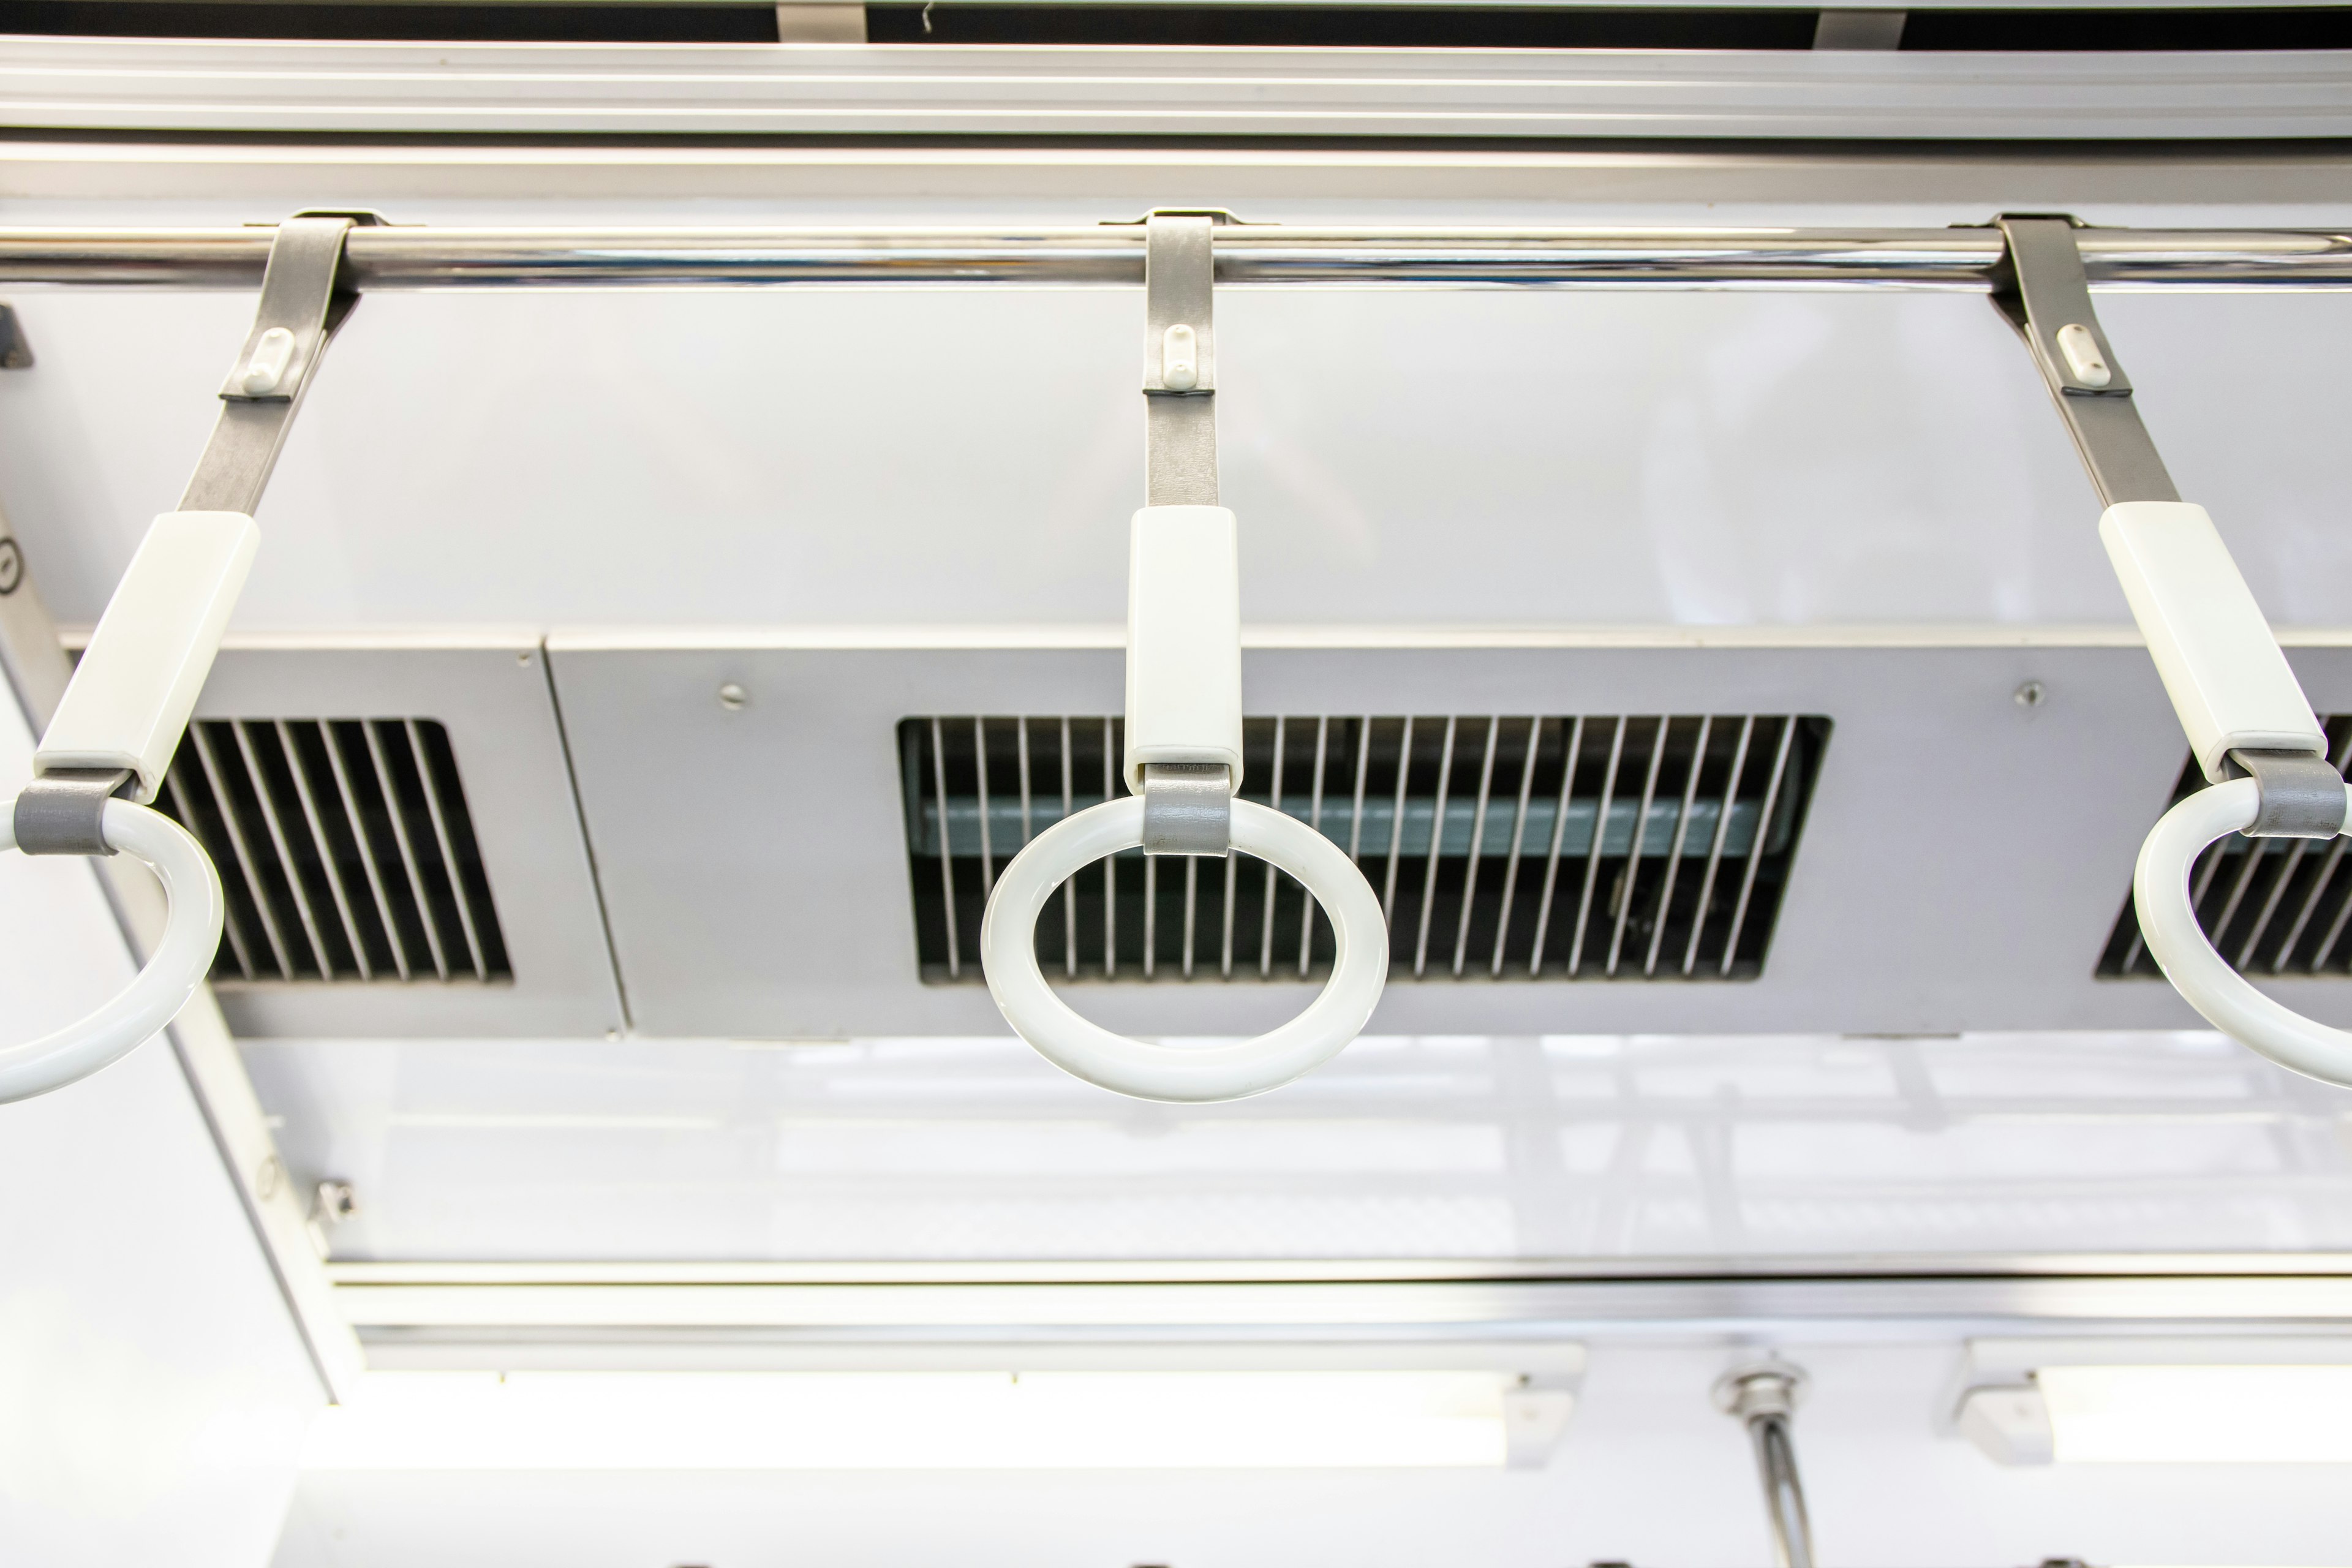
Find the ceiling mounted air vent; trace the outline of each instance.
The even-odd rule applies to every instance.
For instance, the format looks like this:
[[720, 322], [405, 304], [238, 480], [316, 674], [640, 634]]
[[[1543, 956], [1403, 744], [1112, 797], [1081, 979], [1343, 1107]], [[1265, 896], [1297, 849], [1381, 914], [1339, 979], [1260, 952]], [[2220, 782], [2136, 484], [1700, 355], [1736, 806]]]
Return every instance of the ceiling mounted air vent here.
[[[1245, 722], [1244, 797], [1276, 805], [1346, 848], [1381, 895], [1389, 921], [1393, 979], [1748, 979], [1759, 973], [1831, 725], [1827, 718], [1795, 716], [1249, 718]], [[898, 735], [919, 956], [925, 980], [978, 982], [981, 920], [996, 871], [1037, 832], [1118, 792], [1122, 725], [1117, 718], [960, 718], [906, 719]], [[1329, 968], [1332, 929], [1296, 881], [1255, 859], [1155, 858], [1132, 851], [1082, 870], [1045, 909], [1036, 936], [1047, 975], [1112, 981], [1313, 978]]]
[[216, 982], [505, 981], [510, 966], [449, 740], [442, 723], [418, 719], [202, 721], [191, 725], [156, 805], [196, 834], [220, 870], [228, 909], [224, 940], [211, 976]]
[[[2352, 871], [2344, 866], [2347, 839], [2253, 838], [2232, 833], [2206, 848], [2192, 868], [2190, 885], [2200, 927], [2220, 954], [2239, 971], [2253, 975], [2342, 976], [2352, 973], [2352, 940], [2347, 940], [2347, 921], [2352, 921]], [[2142, 939], [2133, 898], [2128, 891], [2095, 972], [2100, 978], [2162, 978]], [[2352, 715], [2333, 715], [2323, 720], [2333, 763], [2340, 774], [2352, 758]], [[2192, 757], [2182, 768], [2170, 805], [2204, 787], [2206, 781]]]

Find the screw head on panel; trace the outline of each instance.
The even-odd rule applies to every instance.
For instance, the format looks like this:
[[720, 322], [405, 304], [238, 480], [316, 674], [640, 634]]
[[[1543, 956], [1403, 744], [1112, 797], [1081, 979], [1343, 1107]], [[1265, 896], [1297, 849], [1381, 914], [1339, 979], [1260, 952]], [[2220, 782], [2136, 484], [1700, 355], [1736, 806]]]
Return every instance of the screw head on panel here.
[[314, 1193], [314, 1219], [321, 1225], [331, 1226], [344, 1223], [358, 1215], [359, 1207], [353, 1184], [347, 1181], [330, 1179], [318, 1182]]
[[732, 681], [722, 684], [718, 689], [717, 696], [721, 708], [730, 711], [739, 711], [749, 704], [751, 698], [746, 687]]
[[2031, 709], [2037, 708], [2044, 703], [2048, 695], [2043, 683], [2037, 679], [2031, 679], [2019, 686], [2013, 694], [2013, 700], [2021, 708]]

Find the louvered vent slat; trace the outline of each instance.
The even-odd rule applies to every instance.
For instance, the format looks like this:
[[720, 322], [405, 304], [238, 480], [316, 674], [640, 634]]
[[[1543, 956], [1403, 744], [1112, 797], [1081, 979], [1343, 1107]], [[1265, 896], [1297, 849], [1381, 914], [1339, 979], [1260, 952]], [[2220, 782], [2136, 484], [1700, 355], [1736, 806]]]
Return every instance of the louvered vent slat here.
[[457, 765], [444, 725], [419, 719], [206, 720], [192, 723], [156, 804], [197, 836], [219, 868], [228, 906], [223, 942], [212, 972], [215, 982], [509, 981], [513, 976]]
[[[1831, 723], [1811, 716], [1505, 716], [1256, 717], [1244, 721], [1244, 795], [1309, 823], [1349, 853], [1380, 894], [1390, 922], [1392, 979], [1749, 979], [1760, 972]], [[1112, 717], [965, 717], [909, 718], [898, 730], [919, 957], [927, 981], [978, 982], [980, 924], [997, 870], [1031, 838], [1066, 816], [1118, 795], [1123, 724]], [[1047, 906], [1036, 931], [1040, 963], [1050, 975], [1112, 981], [1312, 978], [1329, 970], [1331, 927], [1295, 879], [1254, 858], [1147, 858], [1133, 850], [1080, 871]]]
[[[2328, 841], [2231, 835], [2208, 847], [2191, 870], [2192, 900], [2201, 927], [2221, 955], [2239, 971], [2254, 975], [2344, 976], [2352, 973], [2352, 866], [2346, 863], [2344, 837]], [[2128, 891], [2095, 972], [2100, 978], [2161, 979], [2161, 975], [2141, 936], [2134, 900]], [[2352, 714], [2324, 719], [2331, 761], [2340, 774], [2352, 763]], [[2205, 780], [2193, 757], [2183, 767], [2172, 796], [2173, 805], [2205, 785]]]

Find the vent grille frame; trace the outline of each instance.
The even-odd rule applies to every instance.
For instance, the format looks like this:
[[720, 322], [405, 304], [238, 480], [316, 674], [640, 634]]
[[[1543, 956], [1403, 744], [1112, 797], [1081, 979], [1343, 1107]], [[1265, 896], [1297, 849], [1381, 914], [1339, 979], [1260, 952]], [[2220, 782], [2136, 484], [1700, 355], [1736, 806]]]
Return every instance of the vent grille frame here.
[[[2352, 865], [2347, 865], [2346, 848], [2352, 839], [2255, 838], [2233, 832], [2205, 848], [2189, 869], [2191, 902], [2206, 937], [2234, 971], [2260, 978], [2352, 978]], [[2163, 979], [2140, 931], [2134, 893], [2126, 888], [2122, 907], [2093, 973], [2098, 980], [2133, 981]], [[2322, 717], [2331, 765], [2343, 775], [2352, 764], [2352, 713]], [[2206, 780], [2193, 755], [2185, 761], [2166, 809], [2205, 786]]]
[[[1833, 723], [1825, 715], [1448, 715], [1256, 716], [1244, 721], [1244, 798], [1273, 805], [1323, 832], [1367, 873], [1391, 921], [1391, 980], [1753, 980], [1760, 975]], [[927, 984], [979, 983], [979, 925], [997, 869], [1028, 840], [1066, 815], [1126, 793], [1118, 771], [1124, 723], [1116, 717], [938, 716], [903, 718], [897, 733], [919, 973]], [[1314, 980], [1329, 972], [1330, 924], [1296, 879], [1260, 861], [1146, 857], [1133, 849], [1080, 870], [1048, 902], [1035, 933], [1041, 968], [1065, 982]]]
[[154, 805], [197, 837], [219, 870], [228, 910], [210, 979], [219, 986], [394, 983], [506, 984], [515, 974], [447, 729], [435, 719], [408, 718], [204, 718], [191, 723]]

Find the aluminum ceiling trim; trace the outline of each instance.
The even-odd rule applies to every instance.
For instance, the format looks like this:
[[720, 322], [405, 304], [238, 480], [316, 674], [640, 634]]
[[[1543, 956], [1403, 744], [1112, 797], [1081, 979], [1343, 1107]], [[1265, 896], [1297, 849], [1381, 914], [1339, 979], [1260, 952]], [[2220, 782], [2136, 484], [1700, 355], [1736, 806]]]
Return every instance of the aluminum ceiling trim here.
[[1360, 1339], [1330, 1342], [1240, 1339], [1056, 1342], [1045, 1341], [840, 1342], [781, 1341], [752, 1331], [604, 1331], [591, 1335], [514, 1331], [455, 1334], [432, 1330], [384, 1330], [364, 1341], [368, 1367], [374, 1371], [560, 1371], [971, 1372], [1011, 1373], [1081, 1371], [1138, 1372], [1491, 1371], [1571, 1385], [1582, 1375], [1588, 1356], [1581, 1342], [1545, 1339], [1445, 1341]]
[[[2200, 10], [2315, 9], [2337, 7], [2343, 0], [1912, 0], [1906, 9], [1918, 11], [1950, 9], [2007, 12], [2195, 9]], [[1554, 10], [1580, 8], [1559, 0], [1118, 0], [1120, 5], [1232, 7], [1317, 5], [1352, 8], [1392, 6], [1441, 10], [1454, 8]], [[1819, 0], [1608, 0], [1599, 10], [1643, 10], [1816, 11]], [[622, 5], [682, 5], [767, 8], [775, 0], [485, 0], [488, 5], [515, 7]], [[1098, 5], [1103, 0], [1022, 0], [1028, 5]], [[954, 5], [973, 0], [933, 0], [937, 4]], [[982, 5], [1000, 0], [975, 0]]]
[[1498, 1280], [1650, 1282], [1801, 1279], [2217, 1279], [2352, 1278], [2352, 1253], [2315, 1251], [2271, 1253], [2080, 1253], [1900, 1256], [1384, 1259], [1250, 1259], [922, 1261], [572, 1261], [400, 1260], [329, 1262], [327, 1275], [337, 1286], [645, 1286], [1204, 1283], [1208, 1284], [1490, 1282]]
[[1307, 198], [1369, 203], [1506, 201], [1552, 205], [1569, 194], [1588, 211], [1632, 202], [1895, 204], [1907, 212], [2080, 211], [2118, 202], [2177, 211], [2202, 205], [2296, 206], [2324, 214], [2341, 202], [2347, 160], [2336, 143], [2239, 140], [2199, 144], [2083, 142], [2069, 148], [1945, 142], [1654, 142], [1637, 148], [1607, 142], [1427, 145], [1080, 145], [971, 141], [954, 145], [795, 141], [417, 138], [238, 139], [223, 134], [195, 140], [0, 140], [0, 197], [85, 204], [97, 199], [236, 201], [245, 215], [298, 210], [329, 187], [343, 201], [392, 214], [461, 197], [488, 200], [676, 203], [717, 197], [764, 201], [934, 202], [943, 188], [1000, 203], [1081, 202], [1134, 214], [1154, 205], [1221, 206], [1248, 213]]
[[[1246, 649], [1632, 649], [1782, 648], [1866, 649], [1971, 648], [2130, 648], [2145, 647], [2145, 637], [2130, 625], [2016, 623], [1528, 625], [1244, 625], [1241, 640]], [[1126, 630], [1117, 623], [1073, 623], [1065, 625], [863, 625], [570, 626], [554, 629], [545, 639], [551, 654], [628, 651], [952, 650], [1125, 649]], [[2352, 626], [2276, 626], [2273, 634], [2284, 647], [2352, 647]], [[309, 647], [310, 634], [292, 634], [272, 646]]]
[[2327, 138], [2352, 135], [2352, 51], [2296, 51], [1989, 54], [1857, 51], [1486, 51], [948, 47], [940, 46], [677, 46], [112, 39], [17, 37], [0, 40], [0, 120], [16, 127], [162, 131], [1077, 136], [1944, 139], [1969, 142]]
[[[2324, 8], [2340, 5], [2343, 0], [1910, 0], [1904, 8], [1910, 12], [1952, 10], [2027, 13], [2048, 11], [2232, 10]], [[1354, 8], [1394, 5], [1420, 8], [1577, 9], [1562, 0], [1118, 0], [1121, 5], [1234, 6], [1318, 5]], [[1805, 0], [1607, 0], [1591, 9], [1643, 10], [1815, 11], [1823, 7]], [[1023, 0], [1032, 5], [1094, 5], [1104, 0]], [[493, 0], [497, 3], [567, 4], [570, 0]], [[998, 0], [937, 0], [937, 4], [994, 3]], [[760, 5], [768, 0], [720, 0], [726, 4]], [[667, 4], [688, 4], [696, 0], [659, 0]], [[1856, 9], [1858, 5], [1832, 8]]]
[[581, 1334], [613, 1330], [741, 1333], [778, 1342], [840, 1343], [1427, 1341], [1479, 1341], [1734, 1332], [1782, 1324], [1808, 1324], [1880, 1338], [1938, 1337], [2014, 1324], [2329, 1326], [2352, 1315], [2352, 1276], [1975, 1278], [1922, 1274], [1909, 1278], [1623, 1279], [1614, 1280], [922, 1285], [339, 1285], [335, 1299], [363, 1339], [425, 1331], [445, 1338]]

